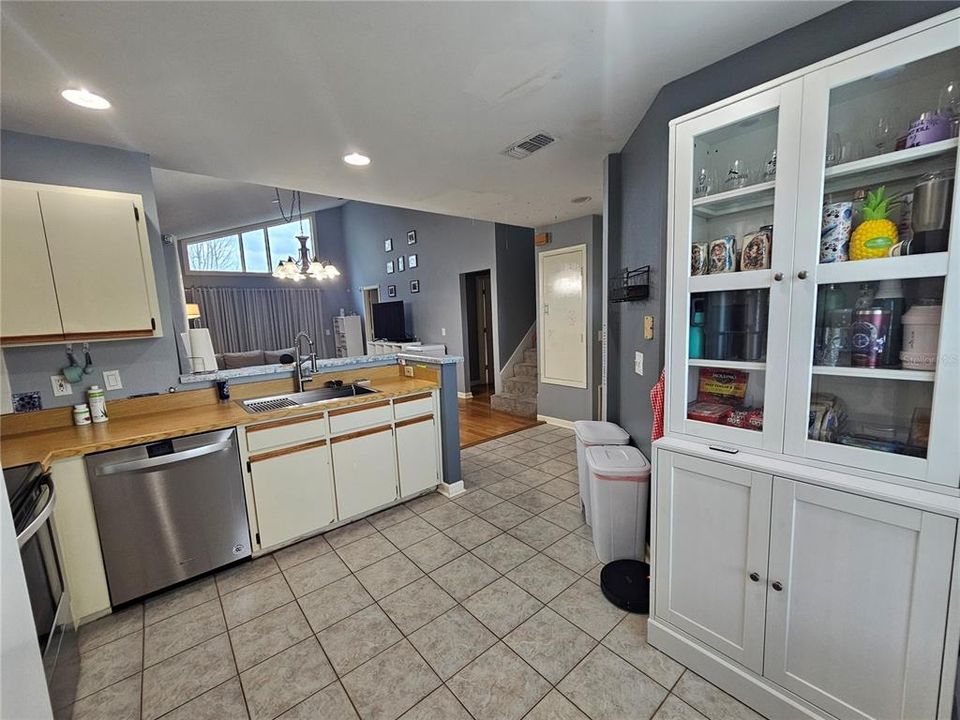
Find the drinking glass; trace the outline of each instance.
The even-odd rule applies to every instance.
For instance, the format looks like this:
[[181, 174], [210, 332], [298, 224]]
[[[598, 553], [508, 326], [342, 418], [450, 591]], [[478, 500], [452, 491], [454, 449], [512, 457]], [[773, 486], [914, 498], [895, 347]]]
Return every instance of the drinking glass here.
[[741, 159], [735, 159], [730, 165], [726, 175], [725, 184], [726, 188], [730, 190], [744, 187], [748, 184], [749, 172], [747, 168], [747, 164]]
[[937, 114], [944, 116], [950, 116], [950, 121], [951, 137], [957, 137], [960, 130], [960, 80], [952, 80], [941, 89], [939, 96]]

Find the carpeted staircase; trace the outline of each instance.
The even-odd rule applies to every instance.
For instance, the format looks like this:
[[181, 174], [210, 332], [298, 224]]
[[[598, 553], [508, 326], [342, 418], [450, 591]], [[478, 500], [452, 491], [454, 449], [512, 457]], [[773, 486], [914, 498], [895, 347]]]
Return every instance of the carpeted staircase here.
[[490, 401], [491, 408], [519, 416], [537, 418], [538, 368], [537, 348], [535, 344], [533, 348], [524, 350], [523, 360], [513, 365], [513, 376], [504, 380], [503, 387], [503, 392], [491, 396]]

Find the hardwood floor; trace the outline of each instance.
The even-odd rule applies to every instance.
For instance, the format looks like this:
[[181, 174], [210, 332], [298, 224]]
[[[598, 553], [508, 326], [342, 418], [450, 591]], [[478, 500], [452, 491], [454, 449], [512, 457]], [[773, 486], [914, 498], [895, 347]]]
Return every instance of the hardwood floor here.
[[493, 388], [488, 387], [485, 391], [475, 392], [472, 398], [459, 400], [460, 432], [461, 449], [520, 430], [542, 424], [542, 422], [535, 419], [516, 416], [490, 408], [489, 398]]

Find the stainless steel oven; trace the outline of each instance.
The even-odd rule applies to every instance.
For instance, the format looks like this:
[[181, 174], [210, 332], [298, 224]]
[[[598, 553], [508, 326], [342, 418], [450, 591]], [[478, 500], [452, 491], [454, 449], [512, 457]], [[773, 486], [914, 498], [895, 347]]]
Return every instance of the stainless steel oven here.
[[38, 640], [53, 707], [58, 708], [72, 701], [75, 694], [79, 668], [77, 643], [56, 539], [52, 526], [52, 513], [56, 503], [56, 491], [50, 475], [38, 464], [5, 469], [3, 473], [10, 503]]

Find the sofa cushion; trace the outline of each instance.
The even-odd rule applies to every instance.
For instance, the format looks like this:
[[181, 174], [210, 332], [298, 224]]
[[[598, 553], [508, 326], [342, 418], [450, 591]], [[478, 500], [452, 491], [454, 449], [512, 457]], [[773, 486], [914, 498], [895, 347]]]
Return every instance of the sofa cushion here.
[[252, 351], [229, 353], [223, 353], [223, 363], [224, 369], [233, 369], [261, 365], [265, 364], [264, 352], [261, 350], [252, 350]]

